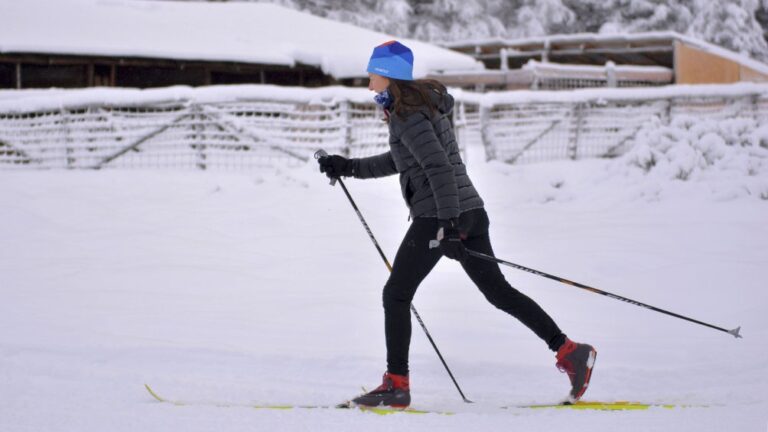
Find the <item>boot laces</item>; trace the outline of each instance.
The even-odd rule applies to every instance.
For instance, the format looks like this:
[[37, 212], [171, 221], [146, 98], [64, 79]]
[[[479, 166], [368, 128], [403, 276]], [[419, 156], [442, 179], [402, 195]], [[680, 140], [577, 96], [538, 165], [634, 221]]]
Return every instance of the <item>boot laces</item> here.
[[393, 382], [389, 379], [385, 379], [383, 383], [374, 390], [374, 392], [388, 391], [393, 389]]
[[394, 383], [392, 379], [386, 374], [385, 373], [382, 380], [382, 384], [375, 388], [371, 393], [390, 391], [394, 388]]
[[572, 365], [569, 361], [565, 360], [561, 360], [561, 361], [556, 362], [556, 366], [559, 371], [563, 373], [567, 373], [569, 375], [573, 375], [574, 373], [572, 366]]

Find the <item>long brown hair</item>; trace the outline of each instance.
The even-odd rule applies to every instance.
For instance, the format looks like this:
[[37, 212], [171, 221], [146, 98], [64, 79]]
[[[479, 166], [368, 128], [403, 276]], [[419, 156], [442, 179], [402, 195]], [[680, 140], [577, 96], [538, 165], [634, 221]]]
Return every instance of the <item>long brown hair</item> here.
[[402, 118], [410, 113], [421, 110], [426, 107], [429, 111], [433, 115], [438, 109], [431, 95], [434, 91], [441, 94], [446, 91], [446, 87], [437, 80], [425, 79], [410, 81], [389, 78], [390, 84], [388, 89], [393, 99], [393, 105], [390, 111]]

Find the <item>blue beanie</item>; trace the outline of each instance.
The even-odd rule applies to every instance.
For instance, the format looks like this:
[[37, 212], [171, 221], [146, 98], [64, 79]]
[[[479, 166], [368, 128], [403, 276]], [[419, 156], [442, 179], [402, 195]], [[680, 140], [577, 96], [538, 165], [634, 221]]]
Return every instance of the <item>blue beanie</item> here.
[[367, 71], [368, 72], [390, 78], [404, 80], [413, 80], [412, 73], [414, 57], [412, 51], [404, 45], [396, 41], [389, 41], [374, 48], [373, 52], [368, 64]]

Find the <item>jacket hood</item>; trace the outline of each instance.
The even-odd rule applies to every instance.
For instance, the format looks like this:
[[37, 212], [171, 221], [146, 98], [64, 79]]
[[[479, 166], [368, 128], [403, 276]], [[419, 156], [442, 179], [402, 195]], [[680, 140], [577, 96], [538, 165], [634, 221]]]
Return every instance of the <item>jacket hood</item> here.
[[[440, 115], [449, 115], [452, 111], [454, 107], [454, 98], [446, 91], [433, 90], [428, 92], [430, 98]], [[417, 113], [421, 113], [429, 117], [434, 114], [424, 105], [416, 107], [407, 107], [411, 108], [404, 112], [403, 116], [394, 115], [393, 118], [404, 118]]]
[[454, 105], [454, 99], [447, 91], [443, 92], [433, 91], [431, 94], [431, 98], [438, 110], [442, 114], [449, 114], [452, 112]]

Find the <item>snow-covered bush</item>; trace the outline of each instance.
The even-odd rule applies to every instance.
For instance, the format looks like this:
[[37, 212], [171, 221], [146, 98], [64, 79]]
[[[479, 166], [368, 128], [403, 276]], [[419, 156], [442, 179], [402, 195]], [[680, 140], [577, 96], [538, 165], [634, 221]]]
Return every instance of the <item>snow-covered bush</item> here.
[[701, 181], [712, 182], [713, 191], [726, 197], [745, 194], [768, 199], [768, 127], [759, 125], [754, 118], [738, 118], [718, 120], [701, 119], [688, 115], [675, 117], [669, 124], [664, 124], [659, 117], [654, 117], [639, 130], [630, 151], [619, 159], [621, 164], [660, 180]]

